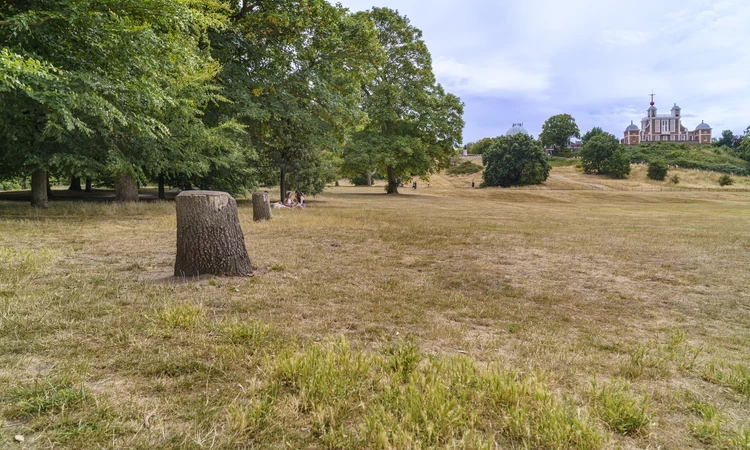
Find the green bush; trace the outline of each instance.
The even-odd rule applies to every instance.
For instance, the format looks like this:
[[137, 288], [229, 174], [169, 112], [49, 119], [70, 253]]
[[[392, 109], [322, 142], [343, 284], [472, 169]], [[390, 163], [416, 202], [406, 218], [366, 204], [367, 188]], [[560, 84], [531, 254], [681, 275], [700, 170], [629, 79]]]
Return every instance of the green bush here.
[[674, 184], [678, 184], [680, 181], [679, 176], [676, 174], [674, 174], [670, 179], [669, 181]]
[[648, 178], [653, 180], [662, 181], [666, 178], [668, 170], [668, 166], [665, 160], [657, 159], [659, 160], [654, 160], [649, 163], [648, 168], [647, 174]]
[[482, 161], [486, 168], [484, 172], [482, 186], [500, 186], [505, 187], [540, 184], [546, 180], [549, 174], [550, 168], [545, 152], [540, 143], [529, 136], [520, 133], [515, 135], [498, 138], [494, 144], [482, 155]]
[[585, 173], [607, 174], [615, 178], [625, 178], [630, 172], [630, 156], [619, 142], [617, 138], [608, 133], [601, 133], [595, 135], [588, 139], [581, 149], [580, 154], [582, 165]]
[[734, 184], [734, 179], [730, 176], [726, 174], [723, 175], [718, 178], [718, 184], [721, 186], [726, 186]]
[[483, 170], [483, 166], [469, 161], [465, 161], [457, 165], [451, 167], [446, 170], [447, 175], [453, 175], [451, 176], [472, 174], [479, 172]]

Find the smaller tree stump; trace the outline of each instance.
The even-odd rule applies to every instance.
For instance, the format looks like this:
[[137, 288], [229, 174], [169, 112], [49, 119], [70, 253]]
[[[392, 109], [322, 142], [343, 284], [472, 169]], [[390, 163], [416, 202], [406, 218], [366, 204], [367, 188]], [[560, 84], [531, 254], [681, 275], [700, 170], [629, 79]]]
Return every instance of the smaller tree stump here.
[[253, 212], [253, 220], [256, 221], [264, 220], [268, 220], [272, 219], [272, 213], [269, 198], [269, 192], [257, 192], [252, 194]]
[[175, 276], [195, 276], [207, 274], [222, 276], [250, 276], [252, 272], [251, 263], [245, 245], [244, 237], [240, 226], [236, 201], [228, 193], [212, 191], [193, 190], [181, 192], [176, 198], [177, 226], [177, 252], [174, 272]]

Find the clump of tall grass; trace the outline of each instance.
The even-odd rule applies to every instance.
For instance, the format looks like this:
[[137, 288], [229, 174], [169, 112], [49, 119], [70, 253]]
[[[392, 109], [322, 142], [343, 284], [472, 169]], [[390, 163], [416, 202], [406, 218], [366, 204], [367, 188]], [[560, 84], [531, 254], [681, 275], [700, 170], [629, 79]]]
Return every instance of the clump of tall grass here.
[[644, 434], [652, 419], [653, 414], [650, 409], [647, 397], [640, 397], [633, 394], [627, 382], [615, 381], [601, 384], [592, 381], [591, 395], [593, 402], [593, 409], [596, 415], [614, 431], [624, 435], [633, 435]]

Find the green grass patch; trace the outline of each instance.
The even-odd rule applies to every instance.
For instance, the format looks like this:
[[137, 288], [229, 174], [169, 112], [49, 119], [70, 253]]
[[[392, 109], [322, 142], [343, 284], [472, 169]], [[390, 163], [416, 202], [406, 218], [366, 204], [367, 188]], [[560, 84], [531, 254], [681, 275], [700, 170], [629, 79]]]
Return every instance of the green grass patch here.
[[657, 142], [653, 143], [642, 143], [638, 145], [627, 147], [631, 162], [635, 163], [656, 161], [661, 160], [672, 166], [676, 165], [685, 169], [697, 169], [746, 176], [750, 174], [750, 167], [747, 162], [720, 149], [710, 146], [692, 145], [677, 143]]
[[702, 373], [703, 378], [710, 382], [731, 388], [736, 391], [750, 398], [750, 370], [742, 364], [730, 365], [721, 363], [711, 362], [704, 367]]
[[591, 395], [593, 402], [593, 409], [595, 414], [614, 431], [623, 435], [636, 435], [645, 433], [652, 419], [653, 413], [650, 409], [648, 398], [634, 395], [631, 391], [628, 383], [620, 381], [615, 381], [607, 383], [600, 383], [592, 381]]

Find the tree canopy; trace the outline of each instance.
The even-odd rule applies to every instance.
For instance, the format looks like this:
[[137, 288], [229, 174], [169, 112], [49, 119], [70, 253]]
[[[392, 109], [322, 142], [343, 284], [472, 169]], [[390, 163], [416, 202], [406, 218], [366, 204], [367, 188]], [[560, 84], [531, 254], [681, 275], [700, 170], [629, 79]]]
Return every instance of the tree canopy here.
[[407, 18], [388, 8], [374, 8], [366, 13], [373, 22], [378, 34], [378, 39], [385, 53], [385, 59], [377, 66], [374, 80], [364, 84], [361, 107], [368, 117], [366, 125], [352, 135], [344, 149], [344, 170], [351, 174], [363, 173], [375, 169], [387, 176], [388, 183], [386, 189], [388, 193], [398, 193], [398, 179], [427, 175], [448, 166], [457, 146], [462, 141], [463, 119], [463, 105], [459, 98], [445, 91], [435, 80], [432, 70], [430, 54], [423, 40], [421, 31], [412, 25]]
[[546, 120], [542, 127], [542, 131], [539, 137], [543, 146], [548, 147], [556, 147], [556, 150], [563, 154], [566, 150], [569, 142], [572, 137], [580, 138], [580, 132], [574, 118], [568, 114], [558, 114]]
[[615, 178], [625, 178], [630, 172], [630, 158], [621, 145], [616, 137], [608, 133], [604, 132], [595, 135], [587, 140], [583, 145], [580, 152], [580, 156], [583, 168], [585, 173], [607, 174]]
[[172, 154], [180, 153], [179, 163], [187, 170], [201, 170], [204, 161], [193, 157], [198, 146], [212, 142], [218, 131], [207, 128], [200, 118], [200, 107], [217, 98], [210, 84], [219, 67], [203, 47], [208, 27], [224, 27], [223, 5], [212, 1], [151, 0], [135, 3], [128, 0], [69, 0], [57, 2], [25, 1], [0, 4], [0, 44], [0, 138], [5, 144], [2, 149], [3, 175], [46, 171], [51, 168], [71, 174], [98, 171], [137, 177], [143, 175], [143, 167], [169, 160]]
[[425, 176], [448, 165], [461, 138], [463, 103], [435, 82], [429, 53], [419, 31], [395, 11], [383, 7], [356, 14], [324, 0], [65, 0], [54, 2], [23, 0], [0, 3], [0, 142], [0, 179], [32, 178], [33, 203], [46, 206], [46, 178], [50, 171], [59, 176], [95, 178], [103, 184], [133, 187], [137, 195], [137, 184], [154, 180], [185, 188], [197, 187], [241, 193], [261, 183], [279, 183], [282, 196], [288, 184], [315, 195], [344, 171], [389, 173], [389, 192], [396, 192], [396, 177]]
[[483, 186], [500, 186], [504, 187], [539, 184], [546, 180], [551, 169], [545, 152], [540, 143], [529, 136], [520, 133], [515, 135], [496, 138], [494, 142], [482, 156], [482, 161], [485, 166]]

